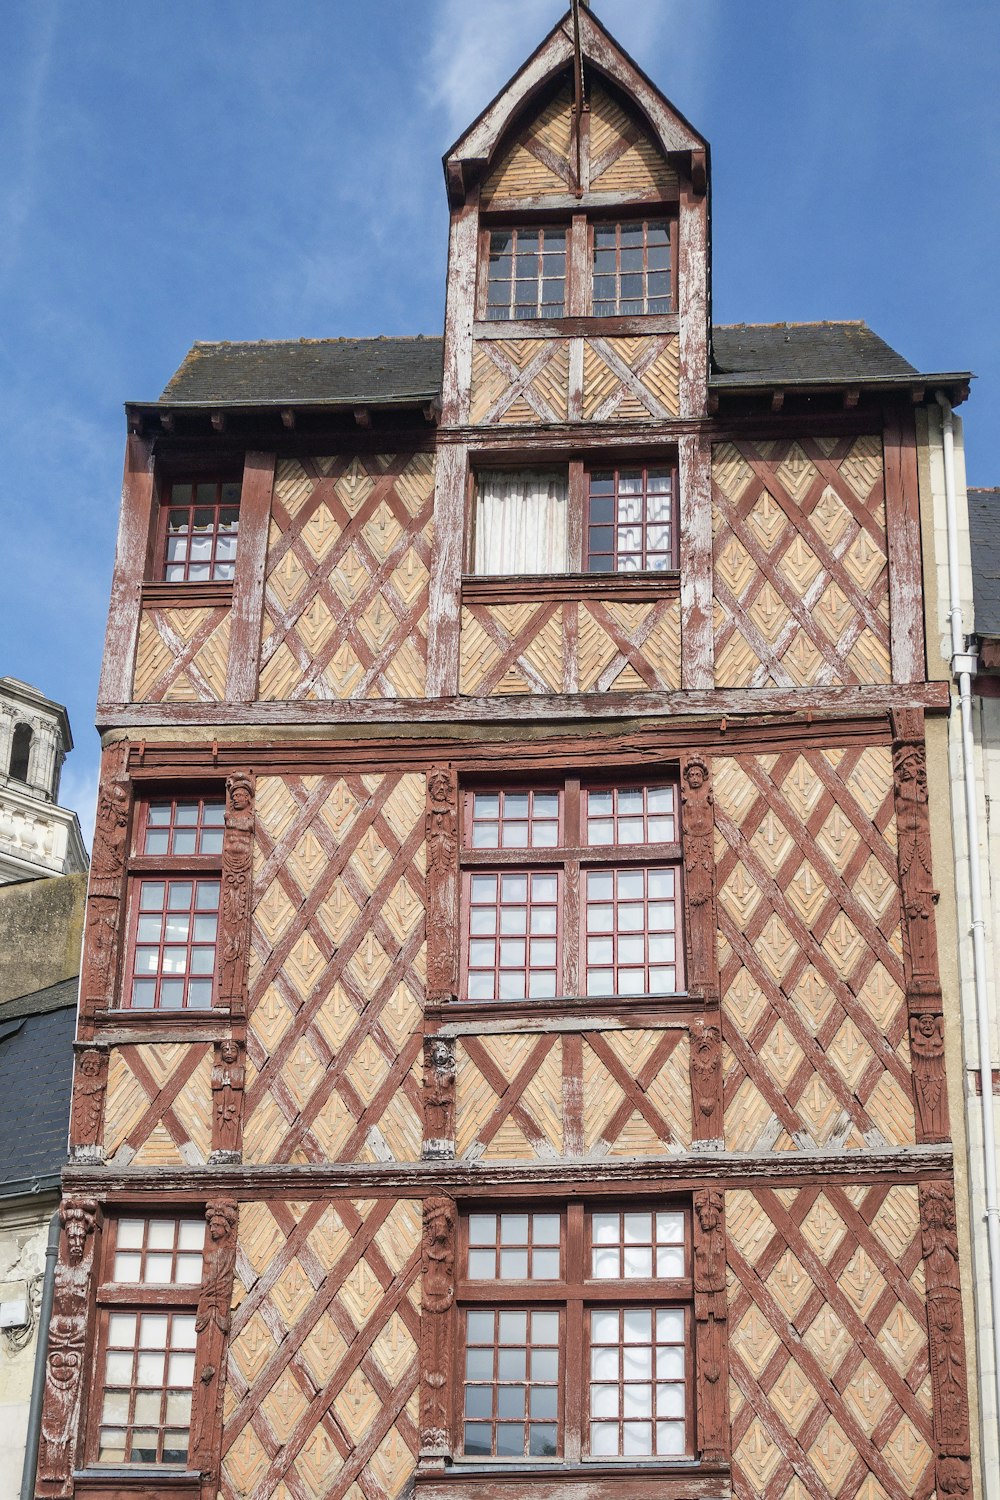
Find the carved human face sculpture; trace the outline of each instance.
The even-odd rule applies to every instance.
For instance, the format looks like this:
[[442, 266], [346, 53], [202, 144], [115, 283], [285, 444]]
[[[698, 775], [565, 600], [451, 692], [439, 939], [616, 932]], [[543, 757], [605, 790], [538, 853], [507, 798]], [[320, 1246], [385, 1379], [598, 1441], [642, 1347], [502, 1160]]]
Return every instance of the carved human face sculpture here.
[[250, 788], [246, 781], [236, 780], [230, 784], [230, 802], [234, 811], [243, 812], [249, 809], [252, 799]]
[[235, 1065], [239, 1057], [239, 1050], [238, 1045], [231, 1039], [222, 1042], [220, 1048], [220, 1058], [223, 1063], [229, 1066]]
[[697, 1210], [699, 1222], [703, 1232], [710, 1233], [716, 1230], [720, 1225], [722, 1212], [722, 1201], [720, 1195], [710, 1191], [698, 1203]]
[[707, 769], [699, 760], [689, 763], [685, 771], [685, 778], [691, 790], [698, 790], [707, 781]]
[[69, 1259], [74, 1264], [78, 1264], [83, 1260], [87, 1237], [93, 1226], [93, 1214], [83, 1207], [70, 1205], [65, 1212], [64, 1219]]
[[444, 774], [439, 772], [432, 775], [429, 780], [428, 787], [431, 800], [436, 803], [447, 803], [449, 799], [450, 787], [449, 778]]
[[928, 1040], [935, 1039], [937, 1032], [937, 1019], [935, 1015], [925, 1013], [920, 1015], [917, 1022], [917, 1028], [920, 1036]]
[[101, 1063], [100, 1054], [96, 1052], [84, 1052], [80, 1059], [79, 1068], [81, 1073], [85, 1078], [94, 1079], [99, 1075]]
[[210, 1206], [207, 1215], [207, 1219], [209, 1234], [213, 1241], [218, 1242], [226, 1238], [232, 1226], [232, 1216], [223, 1209]]
[[[50, 1378], [56, 1386], [65, 1387], [72, 1384], [78, 1375], [81, 1363], [79, 1351], [71, 1348], [56, 1348], [49, 1354], [48, 1367]], [[54, 1318], [53, 1323], [60, 1321]]]

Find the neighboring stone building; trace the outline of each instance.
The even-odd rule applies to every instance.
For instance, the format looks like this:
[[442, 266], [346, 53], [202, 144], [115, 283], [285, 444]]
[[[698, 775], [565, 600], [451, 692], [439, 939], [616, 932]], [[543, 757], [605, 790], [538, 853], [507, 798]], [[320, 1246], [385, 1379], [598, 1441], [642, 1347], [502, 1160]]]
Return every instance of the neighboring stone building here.
[[58, 805], [60, 772], [73, 742], [65, 709], [23, 682], [0, 677], [0, 1498], [19, 1494], [49, 1222], [58, 1204], [60, 1171], [66, 1160], [78, 980], [87, 883], [87, 859], [76, 813]]
[[122, 525], [97, 716], [105, 744], [84, 953], [71, 1143], [36, 1495], [112, 1500], [156, 1492], [180, 1500], [598, 1500], [942, 1500], [978, 1488], [979, 1403], [965, 1174], [960, 1008], [948, 762], [951, 689], [936, 653], [935, 497], [939, 409], [967, 396], [968, 375], [920, 373], [861, 323], [711, 327], [708, 147], [587, 11], [574, 7], [444, 159], [451, 224], [445, 338], [195, 345], [159, 401], [129, 405]]
[[58, 805], [60, 776], [65, 756], [73, 748], [66, 708], [46, 698], [34, 688], [12, 677], [0, 678], [0, 883], [86, 871], [87, 859], [76, 813]]

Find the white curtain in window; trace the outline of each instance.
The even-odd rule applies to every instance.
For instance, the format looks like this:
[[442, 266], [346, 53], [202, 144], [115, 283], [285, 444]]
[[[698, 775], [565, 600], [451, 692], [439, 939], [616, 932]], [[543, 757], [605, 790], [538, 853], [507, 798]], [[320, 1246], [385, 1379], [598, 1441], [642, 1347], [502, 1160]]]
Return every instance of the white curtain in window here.
[[475, 572], [480, 575], [527, 574], [553, 574], [567, 571], [567, 477], [565, 471], [539, 470], [482, 471], [478, 476], [475, 524]]

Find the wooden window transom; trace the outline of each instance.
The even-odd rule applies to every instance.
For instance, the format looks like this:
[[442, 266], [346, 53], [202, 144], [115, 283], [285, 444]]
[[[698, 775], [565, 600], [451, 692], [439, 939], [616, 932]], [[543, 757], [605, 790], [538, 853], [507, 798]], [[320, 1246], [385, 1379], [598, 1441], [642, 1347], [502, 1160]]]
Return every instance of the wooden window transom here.
[[588, 572], [621, 573], [667, 571], [677, 567], [676, 472], [668, 466], [641, 466], [628, 468], [591, 470], [588, 479], [586, 549], [586, 567]]
[[[576, 1202], [561, 1210], [469, 1212], [461, 1228], [458, 1314], [461, 1337], [459, 1459], [598, 1461], [685, 1458], [694, 1454], [691, 1214], [678, 1204], [589, 1208]], [[550, 1254], [540, 1276], [533, 1255]], [[506, 1274], [501, 1269], [505, 1247], [511, 1256]]]
[[471, 789], [464, 795], [462, 843], [464, 919], [463, 976], [466, 999], [478, 1002], [542, 1002], [562, 997], [633, 998], [675, 995], [683, 990], [679, 823], [676, 785], [669, 783], [624, 782], [614, 786], [583, 787], [571, 777], [560, 788], [495, 787]]
[[593, 264], [592, 313], [598, 317], [668, 314], [672, 311], [670, 223], [665, 219], [596, 223], [593, 232]]
[[234, 578], [239, 528], [240, 483], [229, 481], [172, 482], [163, 503], [160, 575], [165, 582], [195, 582], [230, 581]]
[[540, 226], [493, 230], [490, 234], [486, 315], [488, 320], [561, 318], [565, 308], [567, 230], [563, 226]]
[[203, 1219], [119, 1217], [107, 1223], [103, 1253], [105, 1276], [98, 1292], [98, 1345], [94, 1419], [92, 1425], [93, 1458], [98, 1464], [186, 1466], [188, 1460], [197, 1344], [196, 1307], [202, 1278], [205, 1226]]

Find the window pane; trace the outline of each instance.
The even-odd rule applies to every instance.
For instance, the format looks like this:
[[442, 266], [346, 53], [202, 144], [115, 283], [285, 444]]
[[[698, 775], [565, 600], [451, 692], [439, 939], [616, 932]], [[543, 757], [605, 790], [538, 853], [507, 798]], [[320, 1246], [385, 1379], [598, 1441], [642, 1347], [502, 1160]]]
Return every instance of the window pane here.
[[476, 482], [475, 541], [475, 570], [477, 574], [553, 574], [566, 572], [568, 564], [567, 548], [568, 472], [564, 469], [516, 469], [479, 471]]
[[[477, 1419], [464, 1423], [463, 1452], [469, 1456], [521, 1458], [531, 1456], [554, 1456], [558, 1451], [558, 1426], [554, 1419], [558, 1411], [559, 1365], [559, 1315], [509, 1309], [502, 1311], [468, 1311], [465, 1316], [466, 1349], [463, 1406], [466, 1416]], [[537, 1356], [548, 1355], [548, 1363], [542, 1366]]]
[[232, 576], [238, 528], [238, 506], [241, 487], [238, 483], [207, 481], [196, 484], [176, 484], [171, 487], [167, 520], [167, 542], [162, 575], [169, 582], [206, 581]]
[[686, 1398], [684, 1354], [684, 1314], [682, 1309], [604, 1308], [590, 1313], [590, 1453], [594, 1456], [647, 1456], [686, 1452]]

